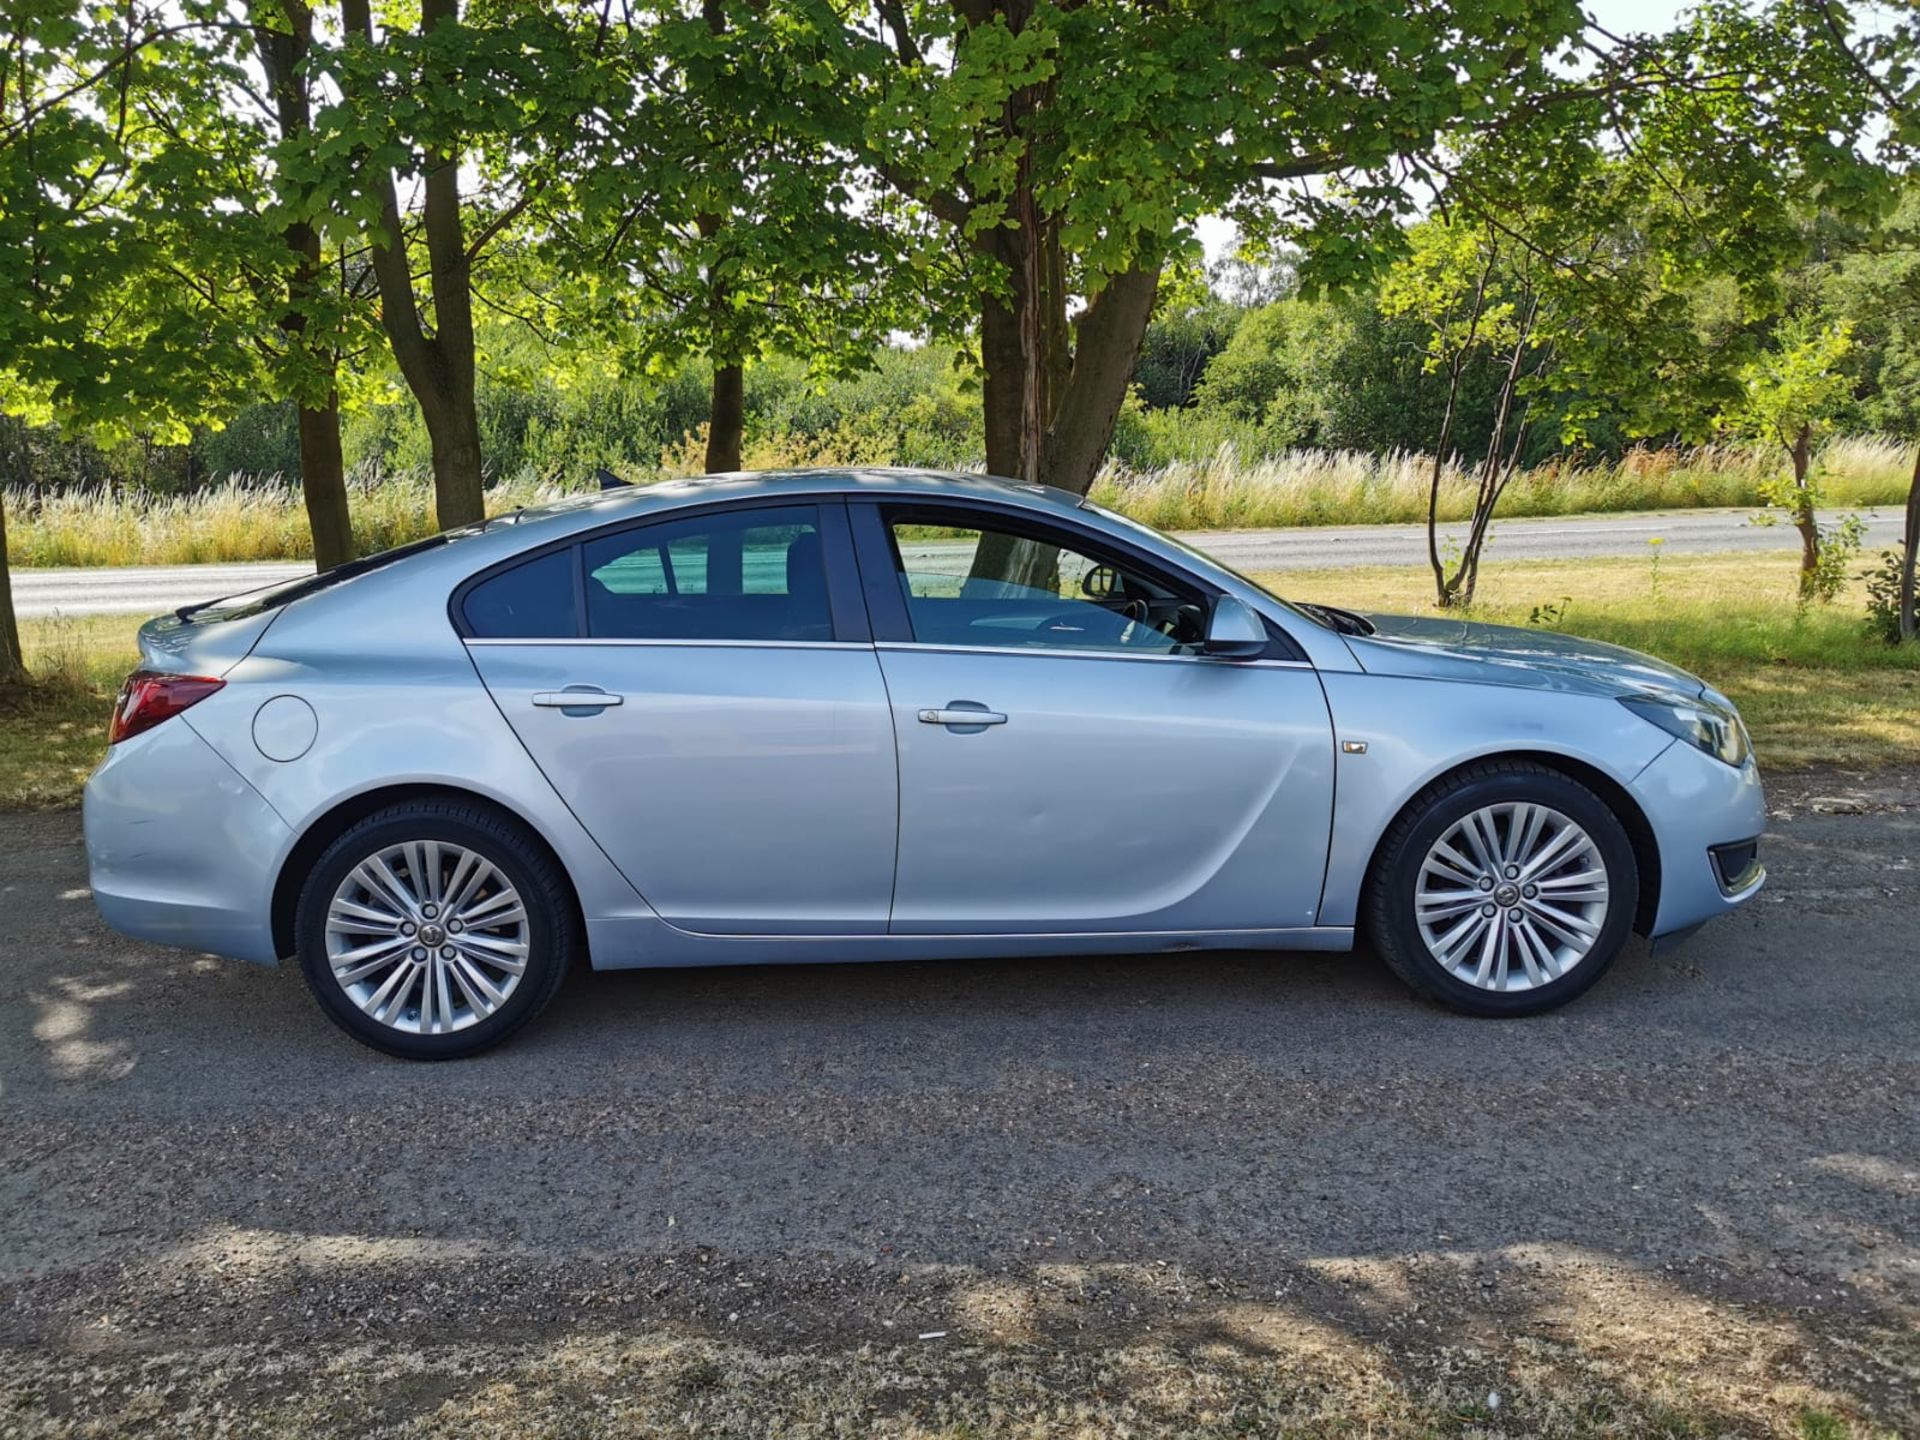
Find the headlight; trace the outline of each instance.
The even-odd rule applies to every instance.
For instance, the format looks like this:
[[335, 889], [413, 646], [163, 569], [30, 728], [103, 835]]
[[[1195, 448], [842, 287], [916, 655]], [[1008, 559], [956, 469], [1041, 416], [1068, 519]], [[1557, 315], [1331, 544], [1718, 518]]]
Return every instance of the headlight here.
[[1750, 754], [1750, 742], [1742, 722], [1730, 706], [1717, 705], [1703, 698], [1696, 700], [1649, 696], [1620, 696], [1623, 705], [1653, 724], [1731, 766], [1740, 767]]

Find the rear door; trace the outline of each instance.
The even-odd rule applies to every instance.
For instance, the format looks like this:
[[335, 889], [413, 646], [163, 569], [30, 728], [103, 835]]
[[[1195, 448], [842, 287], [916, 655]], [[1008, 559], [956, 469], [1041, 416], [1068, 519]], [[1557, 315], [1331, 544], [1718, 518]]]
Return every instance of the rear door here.
[[712, 508], [606, 531], [471, 584], [457, 600], [476, 666], [516, 733], [594, 838], [661, 915], [682, 928], [705, 933], [877, 933], [886, 929], [895, 857], [897, 791], [892, 721], [860, 598], [843, 505], [825, 502]]
[[900, 834], [892, 929], [907, 933], [1188, 931], [1288, 928], [1314, 925], [1326, 859], [1333, 798], [1333, 744], [1328, 707], [1316, 673], [1277, 636], [1267, 658], [1225, 661], [1200, 653], [1212, 597], [1194, 579], [1091, 533], [996, 509], [858, 502], [851, 506], [876, 642], [892, 701], [899, 750]]

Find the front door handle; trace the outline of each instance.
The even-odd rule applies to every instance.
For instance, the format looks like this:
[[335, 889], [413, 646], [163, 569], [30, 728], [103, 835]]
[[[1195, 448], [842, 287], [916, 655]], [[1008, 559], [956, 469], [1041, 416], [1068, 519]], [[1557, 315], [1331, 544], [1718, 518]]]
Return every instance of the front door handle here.
[[536, 707], [557, 708], [572, 714], [587, 714], [623, 703], [623, 697], [592, 686], [570, 686], [560, 691], [538, 692], [533, 695], [532, 702]]
[[919, 722], [927, 724], [975, 728], [1008, 723], [1006, 714], [991, 711], [975, 702], [955, 701], [943, 708], [923, 708], [918, 711]]

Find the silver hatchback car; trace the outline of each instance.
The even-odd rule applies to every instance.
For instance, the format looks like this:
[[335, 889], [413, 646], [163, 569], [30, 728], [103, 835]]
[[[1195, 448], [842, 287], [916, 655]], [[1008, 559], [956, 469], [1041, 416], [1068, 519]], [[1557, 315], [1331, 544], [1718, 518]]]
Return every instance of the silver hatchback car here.
[[298, 581], [150, 621], [84, 802], [92, 891], [106, 922], [130, 935], [262, 963], [296, 955], [321, 1008], [360, 1041], [409, 1058], [462, 1056], [502, 1040], [541, 1011], [581, 952], [596, 968], [1250, 948], [1346, 950], [1359, 934], [1419, 993], [1474, 1015], [1521, 1015], [1561, 1004], [1597, 981], [1634, 932], [1673, 938], [1751, 898], [1761, 884], [1762, 793], [1743, 726], [1729, 703], [1693, 677], [1640, 654], [1550, 633], [1290, 604], [1170, 538], [1059, 491], [967, 475], [857, 470], [718, 477], [609, 492], [502, 517]]

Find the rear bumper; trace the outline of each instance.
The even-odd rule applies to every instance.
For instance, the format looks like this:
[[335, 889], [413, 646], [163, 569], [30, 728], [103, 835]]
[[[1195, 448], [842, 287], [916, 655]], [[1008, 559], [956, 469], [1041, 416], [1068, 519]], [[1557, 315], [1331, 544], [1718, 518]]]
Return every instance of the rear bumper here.
[[1678, 740], [1640, 772], [1631, 787], [1653, 827], [1660, 854], [1660, 899], [1650, 933], [1655, 939], [1687, 931], [1739, 907], [1760, 891], [1767, 875], [1758, 858], [1759, 839], [1765, 827], [1764, 794], [1752, 759], [1737, 770]]
[[93, 900], [104, 921], [116, 931], [137, 938], [265, 964], [277, 963], [270, 919], [275, 868], [292, 840], [290, 829], [252, 786], [243, 779], [180, 717], [113, 747], [84, 788], [83, 817]]

